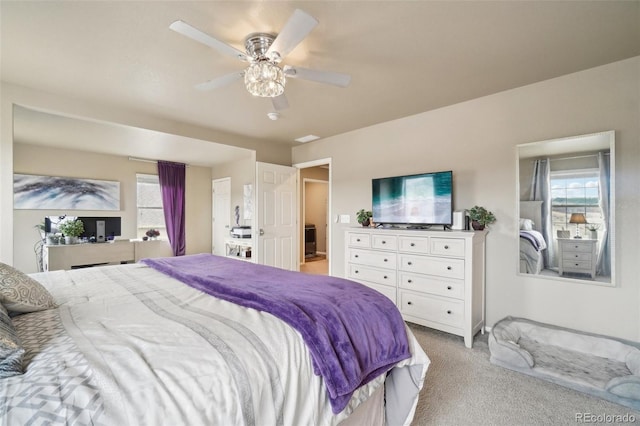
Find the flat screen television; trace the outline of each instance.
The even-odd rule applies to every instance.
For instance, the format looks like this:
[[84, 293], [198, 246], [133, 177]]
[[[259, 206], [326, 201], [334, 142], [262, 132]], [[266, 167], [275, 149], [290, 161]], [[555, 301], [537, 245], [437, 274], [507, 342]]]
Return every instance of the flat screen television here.
[[453, 216], [452, 171], [438, 172], [372, 179], [372, 206], [373, 222], [377, 224], [424, 226], [435, 225], [451, 225]]
[[[90, 240], [94, 239], [98, 242], [102, 242], [112, 240], [117, 236], [121, 236], [121, 217], [78, 217], [77, 219], [82, 220], [84, 227], [84, 233], [80, 236]], [[104, 234], [101, 233], [99, 227], [98, 222], [104, 222], [105, 227], [104, 230]]]
[[[59, 226], [64, 222], [78, 219], [83, 222], [84, 232], [79, 237], [86, 238], [93, 242], [102, 242], [112, 240], [117, 236], [121, 236], [121, 217], [86, 217], [64, 216], [50, 216], [45, 218], [45, 233], [59, 233]], [[104, 229], [99, 226], [97, 222], [104, 222]], [[105, 231], [103, 233], [98, 231]]]

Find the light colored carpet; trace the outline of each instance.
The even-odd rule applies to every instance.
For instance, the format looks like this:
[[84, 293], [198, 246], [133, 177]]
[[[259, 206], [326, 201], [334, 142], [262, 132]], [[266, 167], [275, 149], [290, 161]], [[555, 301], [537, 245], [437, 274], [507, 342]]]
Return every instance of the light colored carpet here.
[[[464, 346], [463, 338], [410, 323], [412, 331], [431, 360], [424, 387], [420, 395], [413, 426], [437, 425], [573, 425], [582, 423], [601, 424], [622, 424], [613, 416], [633, 416], [636, 424], [640, 423], [640, 412], [541, 380], [489, 364], [488, 334], [476, 336], [472, 350]], [[579, 421], [579, 415], [593, 419], [601, 421]]]

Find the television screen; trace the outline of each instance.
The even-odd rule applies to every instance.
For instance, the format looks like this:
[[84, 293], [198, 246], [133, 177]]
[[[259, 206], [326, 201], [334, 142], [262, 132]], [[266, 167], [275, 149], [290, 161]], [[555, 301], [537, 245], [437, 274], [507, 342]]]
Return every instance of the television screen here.
[[[121, 217], [77, 217], [84, 223], [84, 233], [80, 236], [90, 239], [93, 237], [97, 239], [98, 242], [115, 239], [113, 238], [121, 235]], [[98, 220], [105, 223], [104, 235], [98, 232]]]
[[438, 225], [452, 225], [452, 171], [440, 172], [372, 179], [372, 204], [373, 222], [380, 224]]

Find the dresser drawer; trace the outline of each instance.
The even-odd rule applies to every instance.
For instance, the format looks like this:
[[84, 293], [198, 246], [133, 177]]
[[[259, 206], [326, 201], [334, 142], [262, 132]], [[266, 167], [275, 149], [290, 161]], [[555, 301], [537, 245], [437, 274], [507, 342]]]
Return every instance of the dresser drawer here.
[[397, 257], [396, 253], [389, 253], [380, 251], [376, 251], [355, 249], [349, 249], [349, 262], [372, 266], [383, 268], [396, 269], [397, 263]]
[[427, 293], [459, 299], [464, 299], [464, 280], [452, 280], [417, 274], [402, 272], [401, 271], [399, 284], [400, 288], [422, 293]]
[[590, 273], [592, 266], [591, 261], [583, 261], [563, 260], [563, 267], [564, 271], [575, 272], [580, 272], [584, 271], [586, 273]]
[[397, 275], [395, 270], [388, 270], [361, 265], [349, 264], [349, 274], [348, 278], [358, 281], [365, 281], [380, 284], [391, 286], [395, 289], [397, 278], [396, 280]]
[[568, 252], [591, 253], [593, 249], [594, 245], [591, 243], [576, 242], [566, 241], [561, 242], [563, 252]]
[[581, 252], [563, 251], [563, 260], [568, 261], [591, 261], [591, 252]]
[[431, 255], [439, 255], [448, 256], [463, 257], [465, 250], [465, 241], [461, 239], [447, 238], [431, 238], [430, 251]]
[[464, 259], [456, 259], [433, 257], [429, 257], [409, 255], [400, 255], [400, 270], [402, 271], [425, 274], [438, 276], [447, 278], [464, 279]]
[[455, 327], [462, 327], [464, 319], [464, 302], [459, 300], [443, 298], [436, 296], [423, 295], [400, 289], [399, 294], [400, 310], [402, 314], [408, 315], [429, 321], [440, 323]]
[[428, 253], [429, 249], [429, 239], [426, 237], [418, 237], [400, 236], [399, 238], [398, 249], [399, 251], [411, 253]]
[[374, 283], [363, 281], [362, 282], [358, 281], [362, 284], [372, 289], [377, 291], [385, 296], [390, 299], [393, 303], [397, 305], [396, 288], [384, 285], [381, 285]]
[[349, 232], [348, 235], [348, 245], [353, 247], [370, 248], [371, 244], [371, 235], [366, 233]]
[[397, 236], [379, 235], [372, 235], [371, 243], [371, 247], [376, 249], [393, 250], [393, 251], [397, 250]]

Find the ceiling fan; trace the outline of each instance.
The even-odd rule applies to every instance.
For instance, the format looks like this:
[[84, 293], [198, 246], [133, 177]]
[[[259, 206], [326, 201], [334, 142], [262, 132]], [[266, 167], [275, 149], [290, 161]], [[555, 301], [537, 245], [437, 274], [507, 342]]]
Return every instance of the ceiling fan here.
[[218, 77], [195, 86], [198, 90], [209, 90], [228, 85], [237, 80], [244, 78], [245, 87], [252, 95], [271, 98], [275, 110], [282, 110], [288, 108], [288, 102], [284, 94], [284, 90], [287, 78], [296, 78], [334, 85], [340, 87], [347, 87], [351, 79], [350, 75], [334, 72], [322, 71], [287, 65], [280, 67], [281, 62], [313, 29], [319, 23], [316, 19], [302, 10], [296, 9], [279, 34], [259, 33], [253, 33], [248, 35], [245, 40], [245, 53], [203, 32], [180, 20], [173, 22], [169, 27], [174, 31], [217, 50], [222, 53], [250, 64], [246, 69]]

